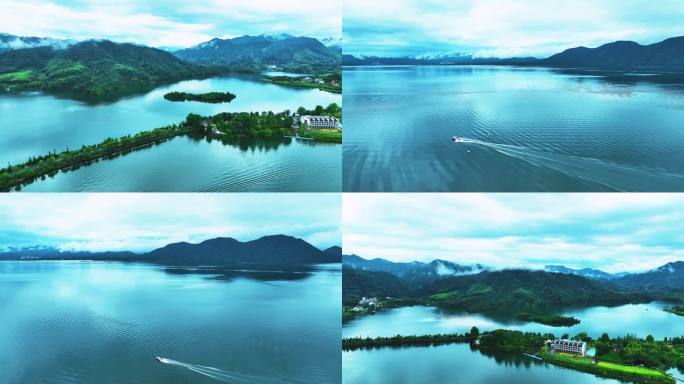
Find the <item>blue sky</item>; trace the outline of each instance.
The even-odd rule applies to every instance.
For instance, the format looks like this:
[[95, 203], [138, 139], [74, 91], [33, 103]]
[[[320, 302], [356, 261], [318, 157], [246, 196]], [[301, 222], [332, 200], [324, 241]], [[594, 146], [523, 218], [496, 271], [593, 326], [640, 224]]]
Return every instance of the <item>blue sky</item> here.
[[618, 40], [633, 40], [642, 43], [654, 43], [669, 37], [684, 35], [684, 7], [681, 0], [579, 0], [575, 1], [557, 0], [526, 0], [522, 1], [500, 0], [373, 0], [345, 0], [343, 29], [345, 53], [359, 55], [400, 56], [447, 53], [463, 53], [486, 57], [536, 56], [544, 57], [568, 48], [582, 45], [592, 47]]
[[251, 240], [265, 235], [284, 234], [299, 237], [320, 248], [341, 244], [340, 233], [340, 196], [336, 194], [34, 194], [0, 196], [0, 248], [40, 245], [71, 249], [96, 251], [113, 250], [148, 250], [178, 241], [198, 242], [215, 237], [233, 237], [243, 241]]
[[203, 42], [215, 37], [227, 38], [248, 34], [252, 35], [282, 33], [315, 37], [341, 37], [341, 0], [291, 0], [287, 1], [273, 0], [206, 0], [202, 1], [164, 0], [141, 1], [137, 0], [55, 0], [51, 1], [29, 0], [3, 0], [0, 15], [0, 32], [21, 35], [62, 38], [81, 40], [93, 38], [140, 43], [152, 46], [186, 47]]
[[513, 267], [540, 268], [548, 264], [562, 264], [574, 268], [592, 267], [611, 272], [648, 270], [676, 260], [684, 260], [684, 196], [673, 194], [387, 194], [345, 194], [343, 198], [343, 246], [345, 254], [357, 254], [366, 258], [381, 257], [396, 261], [428, 261], [438, 258], [465, 264], [482, 263], [493, 267], [506, 268]]

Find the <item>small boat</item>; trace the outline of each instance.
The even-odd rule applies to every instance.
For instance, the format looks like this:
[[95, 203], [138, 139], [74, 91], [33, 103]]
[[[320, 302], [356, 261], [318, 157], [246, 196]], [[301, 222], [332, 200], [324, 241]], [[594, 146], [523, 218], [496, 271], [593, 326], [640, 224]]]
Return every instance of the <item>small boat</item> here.
[[460, 143], [463, 142], [463, 138], [462, 138], [458, 136], [453, 136], [452, 138], [452, 142], [456, 143]]
[[155, 356], [155, 359], [162, 363], [167, 364], [165, 363], [169, 363], [169, 360], [163, 357], [161, 357], [157, 356], [156, 358]]

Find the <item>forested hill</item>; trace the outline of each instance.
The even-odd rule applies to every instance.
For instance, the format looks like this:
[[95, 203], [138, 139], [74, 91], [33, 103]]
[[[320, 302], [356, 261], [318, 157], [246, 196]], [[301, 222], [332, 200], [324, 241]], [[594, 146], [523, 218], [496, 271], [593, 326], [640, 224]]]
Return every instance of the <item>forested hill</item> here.
[[0, 260], [94, 260], [150, 262], [166, 265], [201, 266], [227, 266], [256, 268], [271, 266], [302, 266], [323, 263], [340, 263], [340, 258], [333, 254], [321, 250], [301, 239], [284, 235], [271, 235], [250, 241], [242, 242], [233, 238], [220, 238], [210, 239], [197, 244], [183, 242], [170, 244], [146, 253], [120, 252], [104, 252], [94, 253], [82, 251], [63, 251], [53, 248], [31, 248], [7, 250], [0, 253]]
[[251, 36], [247, 35], [231, 39], [220, 39], [216, 38], [192, 47], [176, 51], [175, 55], [184, 60], [200, 64], [211, 65], [226, 65], [243, 69], [263, 70], [270, 66], [276, 66], [282, 70], [319, 72], [320, 71], [338, 71], [341, 64], [341, 56], [338, 50], [326, 46], [316, 39], [308, 37], [296, 37], [288, 35], [268, 36], [269, 35]]
[[684, 36], [667, 39], [661, 42], [649, 45], [642, 45], [632, 41], [617, 41], [594, 48], [580, 47], [569, 49], [561, 53], [556, 54], [541, 61], [542, 65], [569, 67], [584, 67], [614, 69], [670, 70], [684, 71]]
[[0, 54], [0, 89], [6, 91], [38, 90], [69, 94], [76, 97], [102, 99], [113, 98], [147, 91], [159, 85], [187, 79], [209, 76], [226, 70], [210, 68], [182, 61], [170, 53], [159, 49], [125, 43], [116, 43], [106, 40], [90, 40], [71, 45], [63, 49], [55, 49], [49, 46], [12, 50]]

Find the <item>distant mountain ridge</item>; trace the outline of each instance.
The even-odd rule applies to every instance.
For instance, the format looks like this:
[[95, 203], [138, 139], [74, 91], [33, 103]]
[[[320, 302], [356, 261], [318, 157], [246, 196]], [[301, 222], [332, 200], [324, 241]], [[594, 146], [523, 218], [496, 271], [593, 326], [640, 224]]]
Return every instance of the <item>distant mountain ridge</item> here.
[[661, 42], [648, 45], [644, 45], [631, 41], [618, 41], [605, 44], [595, 48], [580, 47], [572, 48], [542, 59], [532, 57], [492, 58], [475, 57], [471, 55], [453, 54], [436, 54], [428, 53], [411, 57], [361, 57], [345, 54], [342, 59], [343, 65], [351, 66], [356, 65], [401, 65], [460, 64], [465, 65], [469, 64], [478, 65], [482, 64], [497, 65], [517, 65], [526, 66], [533, 65], [564, 68], [583, 68], [625, 70], [675, 71], [680, 72], [684, 71], [684, 36], [667, 39]]
[[234, 67], [265, 69], [270, 66], [275, 66], [282, 70], [323, 69], [338, 70], [341, 62], [340, 52], [325, 45], [315, 38], [301, 36], [297, 37], [285, 34], [279, 35], [265, 35], [253, 36], [247, 35], [229, 39], [222, 39], [216, 38], [189, 48], [183, 49], [173, 52], [178, 58], [194, 63], [208, 65], [226, 65]]
[[185, 242], [169, 244], [163, 247], [144, 253], [122, 252], [104, 252], [60, 251], [54, 248], [30, 248], [6, 250], [0, 253], [0, 260], [16, 260], [20, 259], [47, 260], [94, 260], [151, 262], [166, 265], [205, 266], [241, 266], [245, 267], [272, 266], [299, 266], [323, 263], [339, 263], [341, 258], [333, 253], [321, 250], [301, 239], [285, 235], [272, 235], [249, 241], [242, 242], [233, 238], [214, 238], [195, 244]]
[[569, 268], [565, 266], [561, 265], [548, 265], [543, 268], [548, 271], [553, 272], [569, 274], [573, 274], [593, 279], [614, 279], [620, 275], [614, 275], [597, 269], [587, 268], [577, 269]]
[[618, 41], [602, 45], [596, 48], [590, 48], [582, 47], [572, 48], [543, 60], [541, 64], [552, 66], [603, 68], [607, 69], [684, 70], [684, 36], [667, 39], [658, 43], [647, 45], [642, 45], [632, 41]]
[[488, 269], [488, 268], [480, 264], [468, 265], [463, 265], [443, 260], [437, 259], [427, 263], [414, 261], [415, 262], [393, 262], [385, 259], [379, 258], [368, 260], [356, 255], [343, 255], [342, 259], [344, 265], [357, 269], [376, 272], [385, 272], [390, 273], [407, 281], [413, 283], [423, 283], [444, 277], [478, 273]]

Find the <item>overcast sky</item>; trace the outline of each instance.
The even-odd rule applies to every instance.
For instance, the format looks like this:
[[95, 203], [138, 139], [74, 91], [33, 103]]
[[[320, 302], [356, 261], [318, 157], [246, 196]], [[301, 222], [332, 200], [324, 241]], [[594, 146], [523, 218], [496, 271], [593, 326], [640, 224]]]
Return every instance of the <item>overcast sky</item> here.
[[139, 43], [157, 47], [163, 46], [182, 47], [194, 45], [216, 37], [227, 38], [248, 34], [253, 35], [283, 33], [321, 38], [326, 37], [341, 37], [341, 0], [214, 0], [194, 1], [172, 0], [55, 0], [51, 1], [33, 0], [0, 0], [0, 32], [24, 36], [38, 36], [81, 40], [94, 38]]
[[642, 43], [653, 43], [671, 37], [684, 35], [684, 7], [681, 0], [526, 0], [522, 1], [500, 0], [344, 0], [344, 53], [359, 55], [402, 56], [435, 53], [456, 52], [488, 57], [534, 56], [543, 57], [580, 45], [592, 47], [618, 40], [633, 40]]
[[321, 249], [340, 244], [340, 196], [336, 194], [282, 194], [52, 194], [6, 195], [0, 196], [0, 249], [36, 245], [55, 246], [60, 248], [97, 251], [112, 250], [148, 250], [178, 241], [198, 242], [215, 237], [233, 237], [243, 241], [252, 240], [265, 235], [285, 234], [302, 238]]
[[684, 196], [656, 194], [345, 194], [343, 198], [343, 246], [345, 254], [357, 254], [365, 258], [381, 257], [395, 261], [428, 261], [438, 258], [464, 264], [480, 263], [497, 268], [521, 267], [540, 268], [548, 264], [561, 264], [577, 268], [588, 267], [597, 268], [610, 272], [647, 270], [677, 260], [684, 260]]

